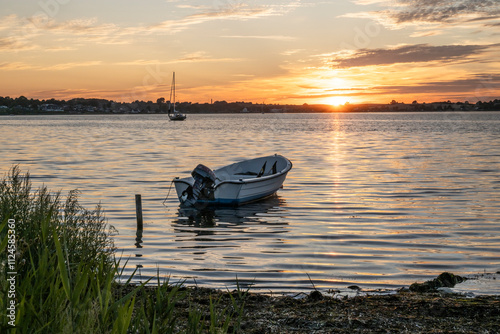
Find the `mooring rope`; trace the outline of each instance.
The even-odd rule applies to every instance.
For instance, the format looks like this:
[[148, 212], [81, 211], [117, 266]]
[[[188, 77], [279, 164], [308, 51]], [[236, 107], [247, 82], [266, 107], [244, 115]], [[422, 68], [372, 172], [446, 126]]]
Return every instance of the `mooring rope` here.
[[172, 186], [174, 182], [174, 180], [172, 180], [168, 191], [167, 195], [162, 204], [164, 205], [162, 206], [168, 207], [165, 204], [165, 203], [168, 199]]

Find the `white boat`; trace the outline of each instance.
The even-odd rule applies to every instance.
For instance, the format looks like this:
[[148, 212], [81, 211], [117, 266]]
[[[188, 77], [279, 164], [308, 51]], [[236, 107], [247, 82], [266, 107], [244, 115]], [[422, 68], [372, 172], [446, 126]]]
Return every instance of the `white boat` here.
[[173, 77], [171, 86], [170, 99], [169, 107], [168, 112], [169, 119], [173, 121], [182, 121], [186, 119], [186, 115], [181, 113], [180, 112], [175, 110], [175, 72], [173, 72]]
[[181, 206], [186, 207], [191, 207], [213, 205], [224, 205], [235, 206], [254, 201], [259, 200], [272, 195], [281, 187], [288, 173], [292, 167], [292, 163], [286, 158], [278, 154], [234, 163], [220, 168], [213, 171], [201, 164], [196, 167], [191, 173], [192, 177], [181, 178], [177, 177], [173, 180]]

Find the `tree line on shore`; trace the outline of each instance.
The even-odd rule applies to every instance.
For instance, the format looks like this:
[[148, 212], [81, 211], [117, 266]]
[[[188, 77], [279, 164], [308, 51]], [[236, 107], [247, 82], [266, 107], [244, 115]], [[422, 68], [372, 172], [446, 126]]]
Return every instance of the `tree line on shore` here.
[[[309, 104], [305, 103], [300, 105], [286, 104], [263, 104], [248, 102], [234, 102], [218, 101], [206, 103], [176, 102], [176, 109], [184, 113], [194, 114], [199, 113], [295, 113], [340, 111], [345, 112], [366, 112], [389, 111], [399, 112], [407, 111], [500, 111], [500, 99], [486, 101], [478, 101], [474, 103], [444, 101], [446, 102], [419, 103], [415, 101], [410, 104], [400, 103], [394, 100], [387, 104], [353, 104], [347, 103], [340, 106], [333, 106], [325, 104]], [[29, 99], [24, 96], [13, 98], [8, 96], [4, 97], [0, 96], [0, 114], [59, 114], [74, 113], [127, 113], [140, 114], [167, 113], [170, 102], [162, 98], [158, 98], [155, 102], [151, 101], [117, 102], [112, 100], [93, 98], [76, 98], [68, 100], [46, 99]]]

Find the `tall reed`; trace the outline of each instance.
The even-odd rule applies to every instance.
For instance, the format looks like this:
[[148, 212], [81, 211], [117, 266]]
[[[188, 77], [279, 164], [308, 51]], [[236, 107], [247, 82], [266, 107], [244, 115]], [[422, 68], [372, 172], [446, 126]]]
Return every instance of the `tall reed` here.
[[[0, 329], [24, 333], [87, 332], [105, 330], [114, 326], [106, 322], [104, 315], [110, 312], [102, 307], [95, 307], [98, 301], [95, 297], [103, 293], [114, 279], [117, 267], [114, 256], [114, 248], [112, 236], [114, 229], [106, 223], [99, 206], [94, 210], [87, 210], [78, 203], [78, 192], [71, 191], [63, 203], [59, 193], [50, 193], [44, 185], [33, 192], [29, 174], [21, 175], [20, 167], [14, 166], [0, 183], [0, 237], [1, 242], [0, 253], [2, 267], [0, 271], [0, 309], [4, 310], [9, 300], [5, 294], [7, 281], [5, 263], [7, 252], [4, 244], [7, 237], [7, 222], [15, 220], [16, 251], [15, 272], [17, 272], [15, 294], [17, 303], [15, 328], [8, 324], [4, 316], [1, 320]], [[117, 314], [130, 307], [130, 303], [124, 300], [111, 311]]]
[[[105, 221], [100, 205], [93, 210], [84, 209], [78, 202], [78, 191], [71, 191], [63, 202], [60, 193], [51, 193], [45, 186], [33, 191], [29, 173], [22, 175], [18, 166], [13, 166], [0, 183], [0, 333], [175, 333], [179, 332], [194, 333], [221, 333], [238, 331], [243, 313], [243, 305], [231, 297], [232, 309], [209, 297], [208, 310], [204, 311], [193, 307], [179, 309], [177, 305], [190, 300], [187, 290], [180, 284], [170, 284], [168, 280], [160, 280], [159, 273], [154, 284], [149, 281], [139, 284], [132, 284], [133, 274], [125, 281], [121, 280], [124, 266], [115, 257], [113, 239], [116, 230]], [[10, 285], [7, 279], [7, 269], [8, 222], [15, 220], [16, 250], [15, 269], [17, 273], [15, 287], [16, 314], [14, 328], [9, 322], [6, 311], [11, 299], [6, 295]]]

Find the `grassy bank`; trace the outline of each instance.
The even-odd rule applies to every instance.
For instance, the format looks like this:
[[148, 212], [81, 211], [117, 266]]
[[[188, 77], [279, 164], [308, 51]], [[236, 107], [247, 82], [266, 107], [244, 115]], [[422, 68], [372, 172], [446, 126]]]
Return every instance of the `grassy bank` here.
[[171, 285], [165, 280], [150, 282], [154, 287], [141, 285], [132, 287], [127, 282], [117, 285], [123, 266], [115, 259], [112, 235], [116, 232], [107, 224], [99, 206], [92, 210], [85, 209], [78, 202], [78, 192], [72, 190], [63, 201], [59, 193], [51, 193], [44, 187], [33, 190], [28, 173], [23, 175], [18, 167], [13, 167], [0, 183], [0, 333], [172, 333], [180, 330], [191, 333], [210, 332], [225, 332], [231, 329], [237, 329], [243, 306], [239, 300], [233, 299], [231, 305], [222, 305], [216, 297], [210, 298], [205, 308], [209, 313], [192, 306], [182, 310], [186, 322], [181, 324], [177, 321], [176, 304], [180, 301], [185, 302], [189, 300], [185, 290], [178, 285]]
[[339, 299], [326, 297], [315, 291], [303, 298], [275, 297], [250, 293], [242, 289], [226, 292], [202, 288], [188, 288], [157, 277], [143, 285], [133, 284], [129, 281], [117, 283], [124, 265], [115, 258], [113, 239], [114, 229], [107, 223], [99, 206], [92, 210], [85, 209], [78, 202], [78, 192], [72, 191], [63, 199], [60, 193], [51, 193], [44, 187], [33, 190], [28, 174], [22, 174], [18, 167], [13, 167], [0, 183], [0, 333], [357, 333], [491, 333], [500, 331], [500, 301], [498, 297], [468, 299], [460, 296], [437, 294], [434, 289], [442, 280], [423, 286], [414, 287], [414, 291], [431, 291], [424, 293], [407, 291], [388, 296], [374, 296]]

